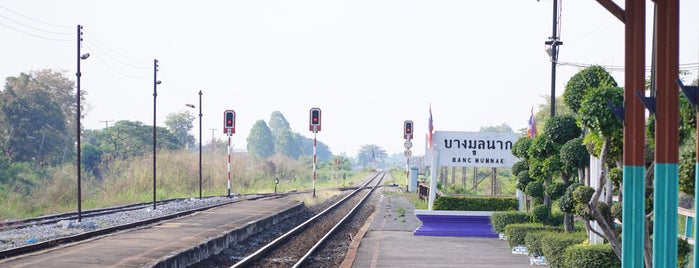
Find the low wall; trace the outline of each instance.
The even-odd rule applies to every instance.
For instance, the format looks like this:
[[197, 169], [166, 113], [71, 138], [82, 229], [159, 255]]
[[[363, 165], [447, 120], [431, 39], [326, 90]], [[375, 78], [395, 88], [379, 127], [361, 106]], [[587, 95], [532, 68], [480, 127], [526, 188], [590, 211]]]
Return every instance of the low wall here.
[[498, 234], [494, 231], [490, 222], [490, 216], [494, 213], [491, 211], [451, 211], [429, 210], [415, 210], [415, 214], [424, 224], [414, 231], [414, 235], [421, 236], [444, 236], [467, 237], [484, 237], [497, 238]]

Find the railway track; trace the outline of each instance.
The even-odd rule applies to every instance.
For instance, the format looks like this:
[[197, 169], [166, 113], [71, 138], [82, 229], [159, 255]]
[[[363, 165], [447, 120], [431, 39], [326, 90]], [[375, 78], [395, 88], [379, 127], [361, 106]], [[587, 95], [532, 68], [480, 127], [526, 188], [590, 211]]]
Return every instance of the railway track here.
[[[387, 173], [376, 173], [373, 177], [360, 187], [317, 215], [302, 223], [246, 257], [234, 263], [232, 267], [296, 267], [312, 265], [322, 267], [324, 258], [314, 255], [327, 241], [337, 231], [342, 228], [355, 213], [360, 210], [365, 201], [370, 197], [372, 192], [380, 185]], [[320, 260], [320, 264], [311, 264]]]

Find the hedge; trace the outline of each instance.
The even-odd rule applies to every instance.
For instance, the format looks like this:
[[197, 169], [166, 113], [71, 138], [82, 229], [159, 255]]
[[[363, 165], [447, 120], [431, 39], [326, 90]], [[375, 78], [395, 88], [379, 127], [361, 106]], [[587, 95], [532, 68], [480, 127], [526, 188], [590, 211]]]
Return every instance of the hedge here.
[[434, 201], [434, 210], [446, 210], [469, 211], [510, 211], [518, 209], [518, 202], [516, 197], [458, 197], [440, 196]]
[[507, 212], [497, 212], [493, 213], [490, 217], [491, 224], [494, 230], [498, 233], [505, 233], [505, 227], [510, 224], [527, 223], [531, 223], [531, 218], [530, 213], [526, 212], [514, 211], [509, 211]]
[[601, 245], [575, 245], [568, 247], [565, 251], [565, 256], [564, 267], [587, 268], [610, 267], [621, 267], [621, 263], [609, 244], [603, 244]]
[[508, 245], [512, 248], [521, 245], [525, 245], [525, 240], [526, 234], [530, 232], [543, 231], [561, 232], [563, 229], [559, 227], [544, 226], [540, 223], [526, 223], [522, 224], [510, 224], [505, 227], [505, 232], [507, 239]]
[[[564, 267], [565, 255], [566, 247], [584, 242], [588, 238], [586, 232], [577, 232], [575, 233], [563, 233], [549, 234], [541, 238], [542, 252], [541, 252], [546, 258], [549, 267], [555, 268]], [[606, 266], [597, 266], [601, 268]]]
[[532, 232], [528, 232], [525, 236], [524, 240], [524, 244], [526, 247], [530, 255], [536, 253], [540, 255], [543, 255], [541, 247], [542, 247], [541, 240], [542, 237], [554, 232], [550, 231], [534, 231]]

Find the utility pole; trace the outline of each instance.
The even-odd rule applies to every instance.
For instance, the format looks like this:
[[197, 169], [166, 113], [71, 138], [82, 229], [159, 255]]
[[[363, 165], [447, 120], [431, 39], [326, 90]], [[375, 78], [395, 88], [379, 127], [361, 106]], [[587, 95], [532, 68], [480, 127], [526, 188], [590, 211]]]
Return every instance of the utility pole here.
[[89, 53], [81, 54], [81, 44], [83, 40], [82, 36], [83, 34], [82, 29], [84, 28], [80, 25], [77, 25], [77, 61], [76, 84], [77, 88], [76, 95], [77, 108], [76, 115], [76, 138], [77, 142], [76, 146], [77, 156], [77, 198], [78, 202], [77, 206], [78, 214], [77, 218], [77, 222], [81, 222], [82, 215], [81, 200], [81, 153], [81, 83], [81, 60], [85, 60], [89, 57]]
[[101, 120], [99, 121], [105, 123], [105, 128], [108, 130], [109, 125], [107, 124], [114, 121], [112, 120]]
[[549, 46], [547, 50], [551, 60], [551, 117], [555, 116], [555, 97], [556, 99], [555, 91], [556, 71], [556, 67], [558, 59], [558, 46], [563, 44], [559, 39], [558, 33], [559, 7], [559, 0], [553, 0], [553, 17], [552, 36], [548, 38], [550, 39], [544, 43]]
[[215, 148], [214, 144], [215, 140], [214, 139], [214, 131], [218, 129], [213, 128], [209, 129], [212, 131], [211, 138], [212, 136], [211, 141], [211, 151], [214, 152], [214, 146]]
[[153, 147], [153, 209], [156, 210], [156, 150], [156, 107], [157, 89], [157, 85], [161, 83], [161, 81], [157, 80], [158, 64], [158, 60], [154, 58], [153, 75], [153, 105], [153, 136], [152, 134], [153, 139], [152, 143]]

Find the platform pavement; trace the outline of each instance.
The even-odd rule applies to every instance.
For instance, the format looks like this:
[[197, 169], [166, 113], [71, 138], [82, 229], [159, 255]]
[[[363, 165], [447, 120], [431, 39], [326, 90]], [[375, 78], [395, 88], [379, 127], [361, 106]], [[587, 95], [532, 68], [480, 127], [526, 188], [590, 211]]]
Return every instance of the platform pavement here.
[[364, 226], [357, 236], [356, 242], [352, 244], [346, 258], [341, 267], [346, 268], [355, 267], [359, 268], [390, 267], [463, 267], [486, 268], [490, 267], [507, 268], [530, 267], [528, 256], [512, 254], [507, 242], [492, 238], [448, 237], [432, 236], [414, 236], [412, 232], [422, 224], [414, 214], [415, 207], [404, 197], [396, 194], [390, 194], [397, 189], [385, 188], [380, 203], [369, 221], [371, 223]]

